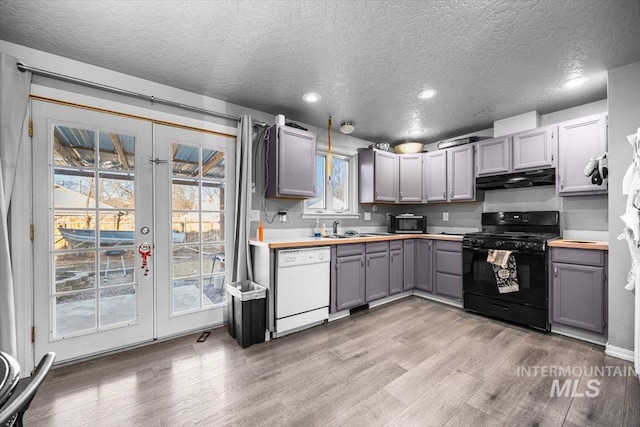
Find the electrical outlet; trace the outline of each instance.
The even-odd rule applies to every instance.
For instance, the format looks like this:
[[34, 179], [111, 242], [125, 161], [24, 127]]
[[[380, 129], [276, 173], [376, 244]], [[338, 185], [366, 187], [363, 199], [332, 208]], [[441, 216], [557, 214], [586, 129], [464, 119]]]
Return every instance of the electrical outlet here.
[[252, 183], [251, 188], [251, 192], [255, 194], [256, 190], [256, 184], [254, 183]]
[[371, 213], [369, 212], [364, 212], [364, 221], [368, 221], [371, 220]]
[[443, 212], [443, 221], [449, 221], [449, 213], [447, 212]]
[[250, 221], [260, 221], [260, 211], [258, 210], [250, 210]]
[[389, 221], [390, 219], [390, 213], [386, 213], [386, 220]]

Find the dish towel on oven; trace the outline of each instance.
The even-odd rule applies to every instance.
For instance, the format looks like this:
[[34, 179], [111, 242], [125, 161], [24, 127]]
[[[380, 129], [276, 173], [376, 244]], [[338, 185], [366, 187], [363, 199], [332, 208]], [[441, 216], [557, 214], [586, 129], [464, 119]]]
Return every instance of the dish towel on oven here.
[[498, 288], [499, 293], [509, 293], [519, 291], [519, 285], [517, 273], [517, 267], [515, 259], [511, 251], [499, 250], [489, 250], [487, 260], [492, 265]]

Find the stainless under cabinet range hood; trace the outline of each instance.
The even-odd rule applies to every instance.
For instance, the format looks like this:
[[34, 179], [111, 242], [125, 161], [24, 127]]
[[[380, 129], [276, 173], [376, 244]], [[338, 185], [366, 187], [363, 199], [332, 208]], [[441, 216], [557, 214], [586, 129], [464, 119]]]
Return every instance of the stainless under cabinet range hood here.
[[478, 177], [476, 179], [476, 188], [484, 190], [501, 189], [518, 188], [538, 186], [549, 185], [555, 185], [556, 179], [556, 168], [548, 168], [546, 169], [540, 169], [501, 175]]

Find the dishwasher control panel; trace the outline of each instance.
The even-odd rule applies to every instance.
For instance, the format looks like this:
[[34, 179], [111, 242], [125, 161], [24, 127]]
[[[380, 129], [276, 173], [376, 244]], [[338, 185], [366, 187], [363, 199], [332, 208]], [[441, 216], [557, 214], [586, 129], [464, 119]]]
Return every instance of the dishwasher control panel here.
[[278, 250], [278, 268], [310, 264], [330, 262], [330, 247], [324, 248], [312, 248], [294, 249]]

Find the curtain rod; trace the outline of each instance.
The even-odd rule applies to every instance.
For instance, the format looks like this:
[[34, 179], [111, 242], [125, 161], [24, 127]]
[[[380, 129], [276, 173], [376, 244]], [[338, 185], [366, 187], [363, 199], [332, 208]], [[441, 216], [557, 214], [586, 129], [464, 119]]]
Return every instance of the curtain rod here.
[[[35, 74], [96, 89], [102, 90], [135, 98], [145, 100], [150, 102], [169, 106], [198, 113], [238, 122], [240, 117], [217, 112], [172, 101], [119, 88], [73, 77], [29, 66], [21, 62], [17, 62], [17, 69], [22, 72], [28, 71]], [[266, 123], [254, 120], [252, 124], [267, 127]]]

